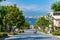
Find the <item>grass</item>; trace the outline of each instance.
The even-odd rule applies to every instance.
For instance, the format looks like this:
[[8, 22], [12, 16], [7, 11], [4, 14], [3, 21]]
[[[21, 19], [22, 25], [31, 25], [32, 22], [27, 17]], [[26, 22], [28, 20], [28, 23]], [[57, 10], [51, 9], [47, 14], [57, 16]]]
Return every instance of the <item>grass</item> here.
[[60, 32], [52, 32], [52, 35], [56, 36], [60, 36]]

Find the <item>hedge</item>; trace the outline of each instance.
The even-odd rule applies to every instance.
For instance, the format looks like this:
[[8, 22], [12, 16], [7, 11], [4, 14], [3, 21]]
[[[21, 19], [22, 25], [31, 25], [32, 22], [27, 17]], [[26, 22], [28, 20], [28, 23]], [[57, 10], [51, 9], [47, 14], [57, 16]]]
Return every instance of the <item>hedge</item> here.
[[8, 35], [6, 32], [0, 32], [0, 38], [5, 37], [9, 36]]
[[60, 32], [52, 32], [52, 35], [60, 36]]

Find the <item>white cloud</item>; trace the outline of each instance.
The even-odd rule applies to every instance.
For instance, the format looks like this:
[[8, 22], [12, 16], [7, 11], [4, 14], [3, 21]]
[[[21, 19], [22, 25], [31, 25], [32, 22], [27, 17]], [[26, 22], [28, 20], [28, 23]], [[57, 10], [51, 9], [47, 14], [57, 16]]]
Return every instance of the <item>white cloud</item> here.
[[11, 2], [4, 1], [0, 3], [0, 5], [6, 5], [4, 6], [16, 4], [15, 2], [11, 3]]
[[[52, 3], [60, 1], [60, 0], [49, 0], [49, 6], [47, 5], [42, 6], [40, 5], [33, 4], [27, 5], [19, 3], [21, 4], [17, 4], [17, 5], [21, 10], [26, 11], [50, 11], [50, 7]], [[0, 3], [0, 4], [5, 5], [12, 5], [17, 3], [13, 2], [4, 1]]]
[[38, 10], [37, 8], [39, 7], [36, 5], [21, 5], [19, 6], [22, 10], [26, 10], [30, 11], [31, 9], [31, 11]]
[[[49, 6], [48, 5], [42, 6], [34, 4], [27, 5], [23, 4], [18, 4], [17, 5], [21, 10], [26, 11], [49, 11]], [[5, 2], [1, 2], [0, 4], [3, 5], [11, 5], [16, 4], [15, 2], [11, 2], [3, 1]]]
[[47, 5], [43, 7], [38, 5], [32, 4], [34, 5], [18, 5], [18, 7], [22, 9], [24, 11], [49, 11], [49, 9], [50, 9]]

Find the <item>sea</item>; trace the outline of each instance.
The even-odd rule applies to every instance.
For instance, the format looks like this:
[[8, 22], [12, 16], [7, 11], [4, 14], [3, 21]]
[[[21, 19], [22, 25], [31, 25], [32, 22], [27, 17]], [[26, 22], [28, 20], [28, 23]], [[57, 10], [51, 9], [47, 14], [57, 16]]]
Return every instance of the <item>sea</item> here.
[[25, 18], [26, 21], [30, 23], [30, 25], [34, 25], [36, 23], [37, 19], [38, 18]]

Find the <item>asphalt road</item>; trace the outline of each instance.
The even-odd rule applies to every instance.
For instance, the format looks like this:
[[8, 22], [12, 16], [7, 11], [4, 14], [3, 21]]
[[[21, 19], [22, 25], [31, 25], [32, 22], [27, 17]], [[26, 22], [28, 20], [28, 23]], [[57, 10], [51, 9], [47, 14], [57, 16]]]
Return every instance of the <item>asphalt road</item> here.
[[31, 30], [25, 30], [25, 32], [14, 36], [12, 37], [6, 38], [3, 40], [60, 40], [60, 38], [58, 38], [45, 34], [44, 34], [40, 32], [38, 32], [35, 34], [33, 29], [29, 29]]

